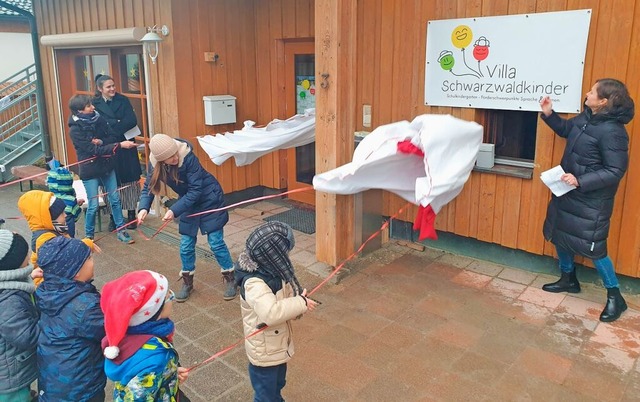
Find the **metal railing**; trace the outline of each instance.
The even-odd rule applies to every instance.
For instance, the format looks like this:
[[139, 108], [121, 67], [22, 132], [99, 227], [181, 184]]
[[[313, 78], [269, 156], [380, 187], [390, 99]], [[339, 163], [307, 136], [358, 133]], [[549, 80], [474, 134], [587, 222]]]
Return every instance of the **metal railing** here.
[[0, 181], [4, 180], [8, 168], [17, 164], [30, 164], [43, 155], [42, 144], [42, 130], [40, 122], [40, 116], [37, 99], [37, 87], [38, 83], [35, 64], [23, 69], [4, 80], [0, 82]]
[[31, 65], [6, 79], [0, 82], [0, 116], [4, 117], [0, 124], [0, 141], [4, 141], [24, 128], [32, 124], [39, 119], [36, 97], [37, 78], [35, 74], [35, 65]]

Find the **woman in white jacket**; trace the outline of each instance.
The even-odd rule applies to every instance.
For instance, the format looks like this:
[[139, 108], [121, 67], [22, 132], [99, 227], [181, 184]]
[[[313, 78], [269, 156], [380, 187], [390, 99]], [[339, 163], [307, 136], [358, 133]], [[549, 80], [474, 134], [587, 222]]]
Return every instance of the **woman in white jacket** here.
[[[291, 334], [291, 320], [315, 308], [318, 303], [306, 297], [306, 289], [302, 289], [296, 277], [288, 255], [295, 245], [292, 229], [287, 225], [278, 221], [267, 223], [255, 229], [246, 241], [246, 249], [240, 255], [235, 268], [235, 280], [240, 289], [244, 332], [246, 337], [245, 347], [249, 362], [249, 374], [254, 392], [254, 402], [282, 401], [281, 391], [286, 382], [287, 363], [293, 355], [294, 349]], [[252, 336], [249, 335], [266, 326], [264, 330]]]

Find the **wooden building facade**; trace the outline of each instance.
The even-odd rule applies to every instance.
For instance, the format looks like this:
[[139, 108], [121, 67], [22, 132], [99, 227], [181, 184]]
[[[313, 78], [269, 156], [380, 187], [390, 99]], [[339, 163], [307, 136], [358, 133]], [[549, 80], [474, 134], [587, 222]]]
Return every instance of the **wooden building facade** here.
[[[407, 1], [383, 0], [99, 0], [33, 0], [40, 36], [164, 25], [171, 29], [160, 46], [157, 64], [145, 63], [149, 82], [141, 82], [149, 91], [140, 94], [142, 108], [150, 117], [145, 129], [194, 140], [195, 136], [240, 128], [245, 119], [264, 124], [275, 118], [285, 118], [294, 114], [287, 100], [288, 75], [285, 66], [289, 48], [315, 42], [316, 79], [323, 73], [329, 73], [329, 89], [318, 94], [317, 111], [316, 171], [323, 171], [347, 162], [353, 149], [353, 133], [426, 113], [447, 114], [488, 125], [485, 114], [477, 109], [424, 106], [424, 88], [426, 29], [429, 20], [584, 9], [592, 9], [583, 84], [585, 94], [597, 78], [612, 77], [625, 81], [635, 101], [640, 99], [640, 70], [634, 67], [640, 62], [640, 0], [435, 0]], [[440, 230], [541, 255], [553, 255], [553, 247], [544, 241], [541, 231], [550, 191], [538, 179], [541, 172], [559, 163], [565, 143], [538, 120], [530, 178], [474, 170], [462, 193], [439, 213], [435, 226]], [[618, 191], [609, 240], [609, 252], [619, 273], [640, 278], [640, 143], [634, 139], [640, 132], [640, 125], [633, 121], [627, 126], [630, 136], [630, 167]], [[231, 160], [216, 167], [196, 145], [196, 152], [207, 169], [217, 176], [227, 193], [257, 186], [281, 189], [289, 187], [287, 151], [277, 151], [239, 169]], [[352, 224], [340, 231], [336, 222], [353, 221], [353, 198], [316, 194], [318, 258], [331, 263], [353, 251], [353, 243], [327, 239], [353, 235]], [[62, 86], [74, 87], [58, 64], [61, 54], [72, 49], [41, 46], [53, 149], [56, 154], [66, 154], [64, 127], [68, 116]], [[202, 96], [229, 94], [237, 97], [237, 121], [236, 125], [205, 126]], [[393, 215], [406, 202], [391, 194], [383, 195], [384, 215]], [[362, 106], [371, 104], [371, 128], [362, 125]], [[412, 221], [416, 210], [412, 208], [401, 215], [402, 220]], [[205, 52], [218, 54], [216, 62], [205, 61]], [[112, 46], [110, 55], [119, 55], [117, 46]], [[540, 40], [553, 40], [542, 32]], [[125, 72], [117, 80], [121, 87]]]

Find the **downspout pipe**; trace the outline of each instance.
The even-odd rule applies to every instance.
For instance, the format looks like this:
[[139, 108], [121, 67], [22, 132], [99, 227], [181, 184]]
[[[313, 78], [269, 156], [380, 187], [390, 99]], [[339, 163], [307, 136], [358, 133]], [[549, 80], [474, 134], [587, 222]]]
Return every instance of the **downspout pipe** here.
[[30, 27], [32, 44], [34, 55], [36, 74], [38, 81], [36, 86], [37, 102], [38, 111], [41, 128], [43, 150], [47, 159], [52, 157], [49, 133], [48, 117], [45, 100], [42, 80], [43, 76], [41, 64], [41, 59], [38, 35], [36, 21], [34, 15], [23, 9], [15, 6], [4, 1], [0, 0], [0, 6], [15, 12], [23, 16], [28, 19]]

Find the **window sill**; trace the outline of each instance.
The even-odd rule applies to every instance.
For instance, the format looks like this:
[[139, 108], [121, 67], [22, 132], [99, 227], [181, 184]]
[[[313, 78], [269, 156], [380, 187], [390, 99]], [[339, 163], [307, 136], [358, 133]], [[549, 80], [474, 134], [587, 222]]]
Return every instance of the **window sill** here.
[[474, 166], [473, 171], [484, 173], [488, 173], [492, 174], [501, 175], [526, 179], [532, 179], [533, 175], [533, 168], [512, 166], [499, 164], [495, 164], [493, 168], [487, 169]]

